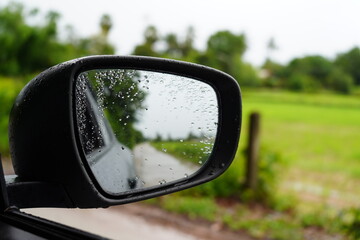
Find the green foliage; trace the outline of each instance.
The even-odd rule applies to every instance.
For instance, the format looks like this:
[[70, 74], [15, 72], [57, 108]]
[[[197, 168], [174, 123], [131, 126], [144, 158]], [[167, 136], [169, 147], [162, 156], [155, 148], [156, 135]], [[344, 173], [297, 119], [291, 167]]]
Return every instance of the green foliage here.
[[337, 68], [335, 68], [329, 77], [328, 81], [331, 88], [340, 93], [346, 94], [350, 94], [352, 91], [354, 87], [354, 82], [352, 77], [348, 74], [347, 74], [343, 71]]
[[156, 52], [155, 45], [159, 39], [158, 33], [156, 27], [154, 26], [148, 26], [145, 31], [144, 34], [144, 42], [141, 44], [136, 46], [133, 52], [134, 55], [151, 56], [152, 56], [156, 57], [160, 55]]
[[[224, 197], [240, 198], [247, 201], [256, 201], [275, 206], [276, 202], [275, 196], [277, 185], [277, 176], [279, 171], [284, 165], [282, 159], [278, 153], [274, 153], [262, 147], [259, 163], [259, 181], [258, 188], [254, 191], [243, 189], [244, 163], [244, 158], [242, 154], [238, 153], [231, 167], [220, 177], [210, 182], [185, 191], [180, 194], [187, 196]], [[160, 150], [166, 149], [167, 153], [172, 154], [181, 159], [192, 162], [196, 164], [203, 163], [208, 158], [208, 154], [203, 150], [208, 147], [208, 144], [192, 141], [190, 142], [160, 142], [152, 143], [153, 146]]]
[[297, 58], [291, 61], [286, 70], [292, 72], [290, 73], [295, 73], [297, 72], [306, 74], [311, 76], [323, 83], [323, 84], [327, 84], [324, 82], [322, 82], [329, 74], [330, 73], [333, 66], [331, 62], [327, 59], [321, 56], [308, 56], [301, 58]]
[[360, 239], [360, 209], [358, 208], [351, 208], [344, 210], [341, 215], [341, 218], [343, 222], [343, 229], [348, 236], [352, 239], [356, 240]]
[[57, 22], [59, 15], [53, 12], [49, 12], [43, 21], [42, 25], [34, 26], [27, 24], [27, 19], [36, 16], [38, 11], [32, 10], [30, 12], [26, 12], [23, 6], [12, 2], [10, 5], [0, 9], [0, 45], [2, 46], [0, 52], [0, 74], [7, 75], [22, 75], [42, 70], [47, 67], [55, 64], [62, 60], [57, 57], [63, 50], [61, 45], [57, 41]]
[[[261, 89], [243, 89], [243, 99], [246, 103], [243, 107], [243, 126], [247, 126], [248, 114], [256, 110], [261, 113], [263, 121], [261, 127], [261, 142], [263, 147], [261, 153], [262, 163], [263, 179], [268, 179], [262, 189], [268, 190], [274, 187], [270, 192], [272, 197], [263, 202], [267, 205], [261, 214], [257, 209], [257, 204], [249, 203], [237, 211], [235, 207], [224, 207], [218, 203], [218, 210], [216, 217], [232, 229], [237, 230], [244, 230], [260, 238], [268, 237], [272, 239], [304, 239], [308, 230], [314, 230], [322, 236], [334, 237], [331, 233], [340, 238], [342, 233], [357, 235], [356, 212], [335, 209], [331, 206], [321, 207], [328, 196], [321, 192], [320, 202], [310, 202], [305, 198], [310, 194], [304, 189], [293, 191], [296, 182], [311, 186], [321, 186], [324, 190], [337, 193], [337, 201], [344, 203], [358, 204], [357, 197], [360, 193], [358, 188], [359, 182], [359, 159], [360, 154], [358, 146], [360, 116], [359, 112], [360, 104], [359, 97], [326, 93], [296, 93], [288, 91], [272, 91]], [[213, 199], [217, 203], [223, 198], [238, 203], [243, 203], [242, 199], [246, 197], [241, 185], [244, 181], [244, 154], [238, 149], [238, 153], [229, 169], [220, 177], [208, 183], [175, 194], [174, 198], [188, 197]], [[239, 149], [244, 149], [246, 145], [247, 133], [247, 128], [243, 127]], [[305, 204], [310, 205], [312, 209], [306, 211], [301, 208]], [[162, 201], [174, 201], [171, 197]], [[316, 198], [317, 194], [309, 196]]]
[[139, 85], [140, 80], [137, 72], [133, 70], [113, 70], [106, 69], [102, 70], [87, 71], [87, 76], [96, 94], [98, 103], [104, 111], [116, 136], [118, 141], [130, 148], [134, 147], [136, 143], [143, 141], [143, 137], [141, 133], [135, 129], [133, 125], [137, 120], [136, 112], [144, 108], [143, 105], [143, 100], [145, 99], [146, 95], [144, 91], [140, 90]]
[[10, 113], [11, 108], [14, 102], [16, 97], [20, 91], [23, 85], [21, 81], [17, 81], [9, 78], [0, 77], [0, 104], [1, 102], [0, 114], [1, 118], [0, 119], [0, 151], [3, 155], [8, 156], [9, 154], [8, 132], [8, 121]]
[[302, 92], [315, 92], [319, 90], [320, 88], [320, 84], [312, 77], [308, 75], [302, 74], [293, 74], [288, 78], [288, 83], [287, 81], [286, 85], [290, 90]]
[[201, 218], [212, 221], [215, 220], [215, 216], [218, 208], [215, 202], [210, 198], [185, 197], [171, 197], [167, 201], [165, 197], [163, 200], [163, 206], [166, 210], [177, 213], [184, 214], [193, 219], [197, 218]]
[[332, 211], [325, 206], [326, 207], [320, 207], [315, 210], [306, 213], [300, 214], [299, 219], [302, 226], [306, 228], [309, 227], [315, 227], [321, 229], [327, 229], [330, 231], [339, 231], [342, 224], [342, 219], [337, 215], [332, 213]]
[[[240, 195], [241, 199], [247, 202], [259, 202], [268, 206], [273, 207], [277, 206], [276, 200], [277, 200], [276, 196], [278, 187], [278, 180], [279, 172], [284, 170], [284, 162], [280, 154], [270, 151], [263, 147], [261, 147], [258, 163], [258, 181], [257, 185], [255, 189], [249, 189], [245, 188]], [[284, 203], [281, 209], [285, 207]]]
[[235, 158], [232, 164], [229, 169], [219, 177], [214, 180], [190, 189], [182, 191], [181, 195], [187, 196], [206, 197], [214, 198], [221, 197], [226, 197], [233, 198], [238, 196], [241, 191], [242, 182], [244, 174], [243, 164], [243, 160], [240, 158]]
[[[210, 66], [223, 71], [231, 75], [242, 85], [255, 87], [260, 86], [260, 79], [256, 69], [251, 65], [242, 60], [242, 56], [246, 50], [246, 40], [244, 34], [235, 34], [229, 31], [220, 31], [210, 36], [207, 42], [207, 48], [203, 51], [198, 50], [193, 46], [194, 36], [194, 31], [190, 26], [183, 41], [178, 36], [173, 33], [169, 33], [162, 37], [154, 26], [148, 26], [145, 31], [143, 43], [136, 46], [133, 52], [136, 55], [140, 55], [171, 58], [181, 60], [189, 61]], [[163, 48], [155, 48], [158, 46], [163, 46]]]
[[347, 54], [339, 55], [337, 59], [334, 62], [321, 56], [308, 56], [301, 58], [297, 58], [291, 61], [288, 65], [284, 67], [268, 59], [263, 66], [266, 75], [263, 82], [263, 86], [270, 87], [284, 87], [293, 91], [304, 92], [316, 92], [325, 89], [332, 90], [344, 94], [350, 94], [354, 87], [354, 80], [357, 75], [351, 64], [356, 64], [357, 59], [354, 55], [357, 50], [352, 50], [351, 54], [354, 58], [354, 60], [350, 59]]
[[263, 86], [266, 87], [275, 88], [279, 88], [283, 87], [284, 83], [283, 83], [285, 67], [284, 66], [269, 59], [267, 59], [264, 64], [263, 63], [262, 69], [264, 72]]
[[347, 52], [339, 54], [335, 60], [335, 65], [341, 68], [344, 72], [348, 74], [353, 78], [356, 85], [360, 85], [360, 67], [359, 69], [360, 63], [360, 48], [358, 47], [354, 47]]
[[261, 86], [261, 81], [258, 75], [258, 71], [250, 64], [245, 62], [241, 62], [237, 67], [238, 67], [237, 79], [238, 83], [242, 86], [257, 87]]
[[291, 61], [288, 65], [285, 70], [285, 76], [289, 79], [289, 83], [285, 85], [287, 85], [290, 89], [300, 91], [311, 91], [315, 90], [321, 86], [327, 89], [328, 85], [327, 79], [331, 72], [333, 66], [331, 62], [325, 58], [320, 56], [307, 56], [302, 58], [297, 58]]
[[165, 149], [167, 154], [171, 154], [181, 160], [189, 162], [196, 164], [201, 164], [205, 163], [209, 156], [212, 145], [207, 143], [203, 143], [198, 141], [172, 141], [170, 142], [151, 142], [152, 146], [161, 151]]
[[257, 70], [251, 65], [243, 61], [242, 57], [246, 50], [246, 38], [244, 34], [235, 34], [231, 32], [227, 31], [221, 31], [211, 35], [207, 43], [207, 48], [205, 52], [199, 54], [195, 60], [196, 62], [216, 68], [229, 74], [235, 78], [242, 86], [248, 86], [255, 87], [260, 86], [260, 79]]
[[240, 71], [241, 58], [246, 49], [246, 42], [244, 34], [237, 35], [228, 31], [221, 31], [214, 34], [208, 39], [206, 52], [204, 53], [206, 57], [204, 62], [199, 61], [201, 63], [215, 68], [223, 71], [231, 75], [236, 79], [239, 77]]
[[[9, 112], [15, 98], [23, 84], [19, 81], [26, 82], [29, 80], [28, 76], [35, 76], [39, 72], [51, 66], [70, 59], [86, 55], [99, 54], [114, 54], [114, 47], [108, 41], [107, 37], [112, 25], [110, 16], [104, 15], [100, 22], [101, 29], [99, 34], [88, 38], [77, 38], [72, 35], [66, 40], [60, 40], [58, 24], [60, 16], [57, 12], [49, 12], [43, 17], [39, 17], [39, 11], [36, 9], [28, 10], [21, 4], [12, 2], [7, 6], [0, 8], [0, 49], [0, 76], [11, 76], [6, 79], [1, 79], [0, 100], [1, 104], [0, 125], [1, 129], [0, 136], [0, 150], [6, 155], [9, 153], [7, 140], [7, 131]], [[133, 129], [129, 129], [133, 138], [139, 139], [141, 136]], [[34, 19], [33, 24], [28, 23]], [[11, 79], [15, 77], [17, 80]]]
[[299, 240], [303, 239], [303, 235], [302, 230], [296, 222], [290, 221], [288, 219], [272, 217], [264, 218], [266, 219], [256, 220], [250, 220], [245, 222], [241, 224], [243, 229], [247, 229], [253, 237], [263, 238], [265, 237], [271, 239], [285, 240], [290, 239]]
[[89, 38], [79, 39], [72, 36], [66, 41], [60, 41], [59, 34], [58, 23], [61, 16], [55, 12], [48, 12], [45, 18], [41, 19], [41, 24], [28, 24], [29, 21], [38, 16], [39, 11], [35, 9], [31, 10], [27, 10], [23, 5], [16, 3], [12, 3], [0, 9], [0, 45], [2, 46], [0, 50], [0, 74], [7, 76], [22, 76], [39, 72], [51, 66], [70, 59], [86, 55], [103, 54], [114, 54], [114, 47], [108, 41], [107, 36], [111, 27], [111, 20], [108, 15], [104, 15], [100, 23], [100, 34]]
[[[231, 75], [238, 81], [241, 86], [257, 87], [286, 88], [293, 91], [304, 92], [316, 92], [324, 89], [331, 90], [344, 94], [349, 94], [353, 91], [354, 79], [356, 84], [360, 84], [360, 72], [357, 67], [360, 61], [360, 50], [355, 48], [347, 53], [339, 55], [335, 61], [317, 55], [298, 58], [294, 59], [284, 66], [268, 59], [265, 62], [262, 68], [264, 72], [258, 70], [251, 65], [243, 60], [243, 55], [247, 49], [246, 38], [244, 34], [236, 34], [229, 31], [219, 31], [210, 36], [207, 42], [207, 46], [204, 51], [200, 51], [193, 46], [194, 30], [189, 28], [183, 41], [177, 34], [169, 33], [163, 36], [158, 32], [155, 26], [150, 26], [145, 29], [144, 42], [135, 47], [134, 54], [140, 55], [171, 58], [193, 62], [209, 66], [225, 72]], [[268, 46], [271, 51], [277, 49], [273, 39], [271, 39]]]

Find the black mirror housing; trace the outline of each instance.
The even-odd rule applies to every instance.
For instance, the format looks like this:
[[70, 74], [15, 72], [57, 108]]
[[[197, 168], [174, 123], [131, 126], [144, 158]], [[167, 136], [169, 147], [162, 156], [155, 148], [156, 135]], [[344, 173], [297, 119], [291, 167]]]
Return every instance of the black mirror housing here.
[[[228, 75], [214, 69], [199, 65], [172, 60], [135, 56], [91, 56], [63, 63], [48, 69], [29, 82], [16, 99], [11, 115], [9, 125], [9, 138], [11, 155], [16, 176], [7, 178], [7, 186], [10, 204], [21, 208], [36, 207], [56, 207], [81, 208], [104, 207], [138, 201], [174, 192], [207, 182], [219, 176], [229, 167], [235, 155], [239, 138], [241, 122], [241, 96], [239, 87], [235, 80]], [[81, 149], [78, 130], [75, 126], [76, 122], [75, 103], [75, 80], [80, 73], [87, 70], [119, 67], [129, 69], [138, 69], [166, 73], [193, 78], [211, 85], [217, 94], [219, 106], [219, 112], [218, 131], [211, 157], [205, 166], [193, 176], [178, 182], [167, 184], [156, 189], [146, 189], [116, 196], [105, 192], [98, 183], [92, 173], [86, 161], [84, 153]], [[30, 191], [34, 197], [30, 199], [24, 197]]]

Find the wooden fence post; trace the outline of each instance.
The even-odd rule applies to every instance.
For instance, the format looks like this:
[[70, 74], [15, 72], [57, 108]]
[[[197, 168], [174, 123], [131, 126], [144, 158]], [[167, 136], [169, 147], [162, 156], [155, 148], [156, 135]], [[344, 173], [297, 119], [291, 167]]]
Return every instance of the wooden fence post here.
[[246, 173], [245, 186], [250, 189], [255, 189], [257, 185], [258, 173], [258, 160], [260, 140], [260, 114], [255, 112], [250, 114], [249, 130], [248, 143], [246, 155]]

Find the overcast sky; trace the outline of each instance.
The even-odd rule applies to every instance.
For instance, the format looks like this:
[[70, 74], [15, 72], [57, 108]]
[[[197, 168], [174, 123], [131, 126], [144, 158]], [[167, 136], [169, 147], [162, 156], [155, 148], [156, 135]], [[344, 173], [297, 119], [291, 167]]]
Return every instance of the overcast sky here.
[[[270, 38], [274, 38], [279, 49], [272, 54], [273, 59], [284, 63], [294, 57], [312, 54], [319, 54], [333, 58], [337, 53], [345, 51], [355, 46], [360, 46], [360, 0], [247, 0], [184, 0], [180, 1], [158, 0], [147, 1], [135, 0], [126, 1], [106, 0], [96, 1], [74, 0], [36, 0], [28, 1], [22, 0], [27, 7], [36, 7], [43, 11], [54, 10], [60, 12], [62, 16], [61, 20], [62, 26], [69, 24], [75, 27], [77, 35], [88, 36], [98, 32], [100, 16], [105, 13], [110, 14], [113, 20], [114, 26], [111, 32], [110, 39], [117, 49], [117, 54], [125, 55], [130, 54], [134, 46], [143, 40], [142, 35], [146, 26], [152, 24], [156, 26], [162, 34], [173, 32], [183, 37], [188, 26], [194, 26], [196, 34], [196, 47], [204, 49], [208, 36], [219, 30], [230, 30], [236, 33], [245, 33], [248, 40], [248, 50], [245, 57], [251, 63], [259, 65], [263, 62], [267, 54], [266, 45]], [[10, 1], [3, 0], [0, 6]]]

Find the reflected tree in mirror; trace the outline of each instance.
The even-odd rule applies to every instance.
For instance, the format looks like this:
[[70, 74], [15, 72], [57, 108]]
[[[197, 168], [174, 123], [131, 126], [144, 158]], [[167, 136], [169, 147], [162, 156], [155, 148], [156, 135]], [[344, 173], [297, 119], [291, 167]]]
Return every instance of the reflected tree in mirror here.
[[[116, 135], [117, 140], [130, 148], [134, 147], [136, 143], [141, 142], [143, 139], [142, 133], [134, 129], [134, 123], [137, 121], [135, 112], [144, 108], [142, 103], [145, 97], [145, 92], [139, 89], [136, 73], [136, 70], [121, 70], [116, 69], [112, 70], [94, 70], [83, 73], [78, 77], [85, 80], [90, 84], [91, 90], [97, 102], [100, 112], [105, 114], [106, 118], [110, 123], [115, 133], [121, 133]], [[118, 123], [122, 121], [122, 125]]]
[[77, 122], [81, 143], [88, 162], [95, 177], [103, 189], [110, 194], [116, 195], [142, 188], [152, 188], [172, 182], [189, 178], [205, 164], [211, 154], [217, 132], [218, 114], [218, 106], [216, 94], [211, 86], [203, 82], [185, 77], [162, 73], [141, 70], [119, 69], [100, 69], [83, 72], [79, 75], [76, 82], [76, 102]]

